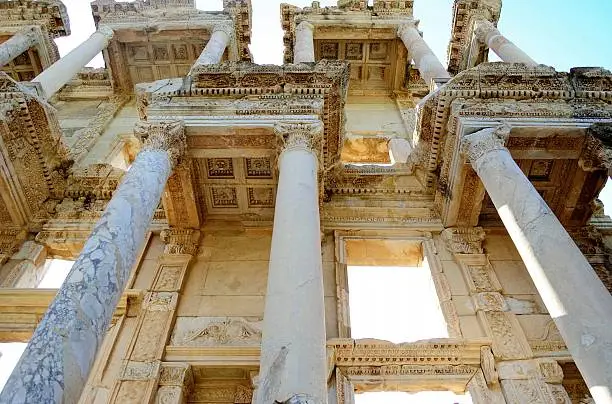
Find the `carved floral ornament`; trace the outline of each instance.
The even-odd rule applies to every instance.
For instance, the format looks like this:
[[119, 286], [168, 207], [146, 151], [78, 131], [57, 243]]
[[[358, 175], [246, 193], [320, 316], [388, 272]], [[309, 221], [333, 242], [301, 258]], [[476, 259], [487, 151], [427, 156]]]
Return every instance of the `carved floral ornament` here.
[[612, 123], [597, 123], [588, 128], [586, 136], [585, 143], [582, 153], [579, 160], [579, 165], [583, 170], [588, 171], [604, 170], [608, 171], [608, 175], [612, 175]]
[[142, 121], [137, 122], [134, 129], [134, 135], [144, 143], [142, 151], [152, 150], [168, 152], [170, 159], [172, 165], [176, 165], [183, 156], [187, 147], [184, 129], [184, 123], [178, 120], [172, 121], [154, 123]]
[[305, 150], [314, 152], [319, 159], [323, 136], [323, 124], [319, 121], [313, 121], [315, 122], [299, 123], [278, 122], [274, 128], [278, 136], [280, 153], [293, 150]]
[[497, 150], [507, 150], [505, 146], [510, 134], [511, 127], [505, 123], [495, 128], [486, 128], [472, 134], [465, 136], [461, 141], [461, 152], [466, 155], [467, 159], [471, 162], [474, 163], [488, 153]]

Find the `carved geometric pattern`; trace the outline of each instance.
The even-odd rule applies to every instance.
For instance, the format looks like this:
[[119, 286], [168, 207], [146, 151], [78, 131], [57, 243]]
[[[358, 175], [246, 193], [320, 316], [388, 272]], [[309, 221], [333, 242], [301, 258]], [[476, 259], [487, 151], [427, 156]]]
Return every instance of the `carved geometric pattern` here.
[[361, 61], [363, 57], [363, 44], [361, 43], [347, 43], [346, 46], [346, 59], [349, 60], [357, 60]]
[[233, 163], [231, 158], [216, 158], [212, 159], [207, 159], [208, 174], [208, 178], [234, 178], [234, 174]]
[[273, 188], [265, 188], [259, 187], [255, 188], [249, 187], [248, 190], [248, 197], [249, 207], [274, 207], [274, 192]]
[[370, 49], [369, 58], [372, 60], [383, 60], [387, 59], [388, 55], [388, 46], [389, 46], [388, 42], [376, 42], [370, 44]]
[[338, 59], [338, 43], [334, 43], [324, 42], [320, 44], [320, 57], [323, 59]]
[[530, 179], [541, 180], [548, 180], [550, 176], [552, 170], [553, 164], [553, 160], [533, 160], [531, 168], [528, 176]]
[[232, 187], [215, 187], [211, 189], [212, 197], [212, 203], [213, 207], [238, 207], [236, 188]]
[[245, 158], [246, 172], [246, 178], [272, 178], [271, 162], [269, 158]]

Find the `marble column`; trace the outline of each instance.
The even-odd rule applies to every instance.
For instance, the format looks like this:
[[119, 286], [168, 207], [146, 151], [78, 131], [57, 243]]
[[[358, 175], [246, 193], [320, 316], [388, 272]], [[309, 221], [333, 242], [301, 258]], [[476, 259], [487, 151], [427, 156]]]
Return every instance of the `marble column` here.
[[537, 66], [538, 64], [517, 46], [500, 33], [500, 31], [490, 22], [486, 20], [477, 20], [475, 23], [474, 34], [477, 39], [487, 45], [489, 49], [493, 50], [504, 62], [513, 63], [524, 63], [529, 66]]
[[321, 123], [299, 124], [280, 124], [275, 128], [283, 144], [279, 159], [279, 178], [277, 192], [264, 317], [260, 371], [255, 403], [259, 404], [280, 403], [302, 403], [321, 404], [326, 403], [327, 392], [326, 379], [326, 336], [325, 331], [319, 207], [318, 156], [321, 147], [322, 127]]
[[428, 45], [421, 36], [419, 32], [414, 24], [404, 24], [399, 26], [398, 31], [398, 35], [402, 40], [414, 62], [415, 65], [419, 71], [421, 76], [429, 86], [433, 79], [451, 78], [449, 74]]
[[211, 36], [205, 47], [194, 64], [194, 67], [200, 65], [208, 65], [220, 63], [225, 50], [229, 44], [231, 39], [234, 34], [234, 26], [230, 23], [223, 24], [218, 24], [214, 26]]
[[31, 81], [35, 83], [39, 83], [42, 89], [44, 97], [49, 98], [62, 88], [68, 82], [88, 63], [100, 52], [106, 47], [114, 35], [113, 30], [104, 26], [102, 26], [86, 40], [66, 55], [45, 70]]
[[36, 45], [41, 37], [40, 32], [37, 32], [37, 27], [28, 27], [16, 33], [9, 39], [0, 45], [0, 67], [5, 65], [30, 48]]
[[142, 123], [137, 125], [137, 133], [147, 137], [143, 148], [120, 184], [85, 244], [81, 253], [55, 298], [36, 329], [22, 357], [10, 377], [0, 396], [0, 403], [77, 403], [98, 350], [105, 336], [114, 311], [145, 238], [145, 234], [149, 226], [172, 168], [185, 149], [185, 137], [182, 123], [176, 122], [154, 124]]
[[497, 128], [487, 128], [465, 137], [461, 146], [484, 185], [526, 266], [541, 297], [563, 338], [593, 396], [598, 403], [612, 403], [612, 297], [581, 252], [543, 199], [515, 162], [504, 145], [510, 131], [509, 127], [502, 126]]
[[299, 23], [295, 30], [294, 59], [294, 63], [315, 63], [314, 40], [314, 26], [308, 22], [304, 21]]

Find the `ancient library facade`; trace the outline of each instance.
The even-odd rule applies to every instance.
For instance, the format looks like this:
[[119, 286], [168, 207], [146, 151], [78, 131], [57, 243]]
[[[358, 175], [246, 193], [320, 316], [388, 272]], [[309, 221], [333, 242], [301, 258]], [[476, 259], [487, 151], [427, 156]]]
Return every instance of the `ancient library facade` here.
[[[59, 0], [0, 0], [0, 387], [0, 403], [388, 404], [392, 403], [559, 404], [612, 403], [612, 223], [598, 197], [612, 171], [612, 73], [600, 67], [576, 67], [565, 73], [534, 59], [497, 28], [502, 10], [501, 0], [455, 0], [446, 12], [453, 15], [447, 61], [435, 57], [413, 13], [413, 0], [339, 0], [335, 6], [280, 4], [284, 46], [283, 65], [256, 65], [250, 52], [253, 6], [250, 0], [223, 0], [223, 10], [202, 11], [190, 0], [96, 0], [89, 4], [95, 32], [62, 58], [54, 39], [71, 35], [67, 7]], [[101, 51], [104, 68], [84, 67]], [[494, 52], [501, 62], [488, 62]]]

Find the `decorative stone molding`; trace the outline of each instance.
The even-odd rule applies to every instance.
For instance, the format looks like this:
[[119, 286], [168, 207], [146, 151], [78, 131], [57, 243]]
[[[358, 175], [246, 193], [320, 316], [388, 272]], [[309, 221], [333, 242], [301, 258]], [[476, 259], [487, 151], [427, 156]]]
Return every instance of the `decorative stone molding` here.
[[68, 179], [68, 184], [66, 190], [66, 196], [73, 199], [82, 197], [106, 200], [110, 200], [114, 192], [125, 173], [124, 171], [116, 168], [109, 164], [102, 163], [98, 164], [94, 164], [74, 170]]
[[583, 170], [588, 171], [604, 170], [608, 172], [608, 175], [612, 174], [612, 124], [606, 123], [596, 123], [587, 129], [587, 133], [583, 150], [578, 163]]
[[[454, 75], [467, 68], [473, 66], [468, 66], [468, 59], [470, 56], [473, 33], [473, 27], [476, 21], [483, 20], [496, 24], [500, 17], [501, 13], [502, 4], [501, 0], [459, 0], [454, 2], [451, 38], [449, 45], [448, 58], [448, 70]], [[486, 52], [481, 59], [476, 60], [476, 62], [486, 61]]]
[[492, 387], [499, 385], [499, 375], [497, 371], [494, 357], [490, 346], [482, 346], [481, 349], [481, 367], [487, 386]]
[[99, 106], [99, 110], [92, 120], [88, 124], [86, 127], [77, 131], [72, 135], [77, 140], [71, 145], [69, 154], [70, 158], [77, 162], [83, 158], [91, 149], [93, 145], [112, 121], [116, 115], [129, 99], [129, 97], [124, 95], [114, 95]]
[[120, 373], [119, 380], [130, 381], [135, 381], [156, 379], [159, 375], [161, 367], [161, 361], [144, 362], [132, 361], [127, 361], [123, 366]]
[[135, 125], [134, 132], [135, 136], [141, 140], [144, 144], [142, 150], [158, 150], [168, 152], [172, 164], [176, 165], [185, 152], [187, 146], [183, 122], [179, 121], [153, 123], [140, 121]]
[[482, 242], [484, 241], [486, 235], [483, 229], [479, 227], [475, 227], [473, 228], [449, 228], [442, 231], [441, 235], [449, 251], [456, 254], [483, 254]]
[[48, 0], [44, 1], [27, 0], [18, 2], [8, 1], [3, 3], [3, 11], [0, 16], [0, 26], [5, 27], [18, 27], [39, 24], [47, 30], [49, 35], [54, 38], [70, 35], [69, 17], [66, 6], [59, 0]]
[[488, 153], [495, 150], [501, 150], [505, 149], [505, 145], [510, 135], [511, 127], [505, 124], [494, 128], [484, 129], [470, 135], [465, 136], [461, 141], [461, 152], [465, 154], [469, 161], [473, 163], [475, 162]]
[[173, 255], [181, 254], [192, 255], [192, 256], [196, 255], [199, 247], [200, 232], [196, 230], [186, 229], [170, 229], [164, 230], [160, 233], [161, 240], [166, 244], [164, 251], [164, 254]]

